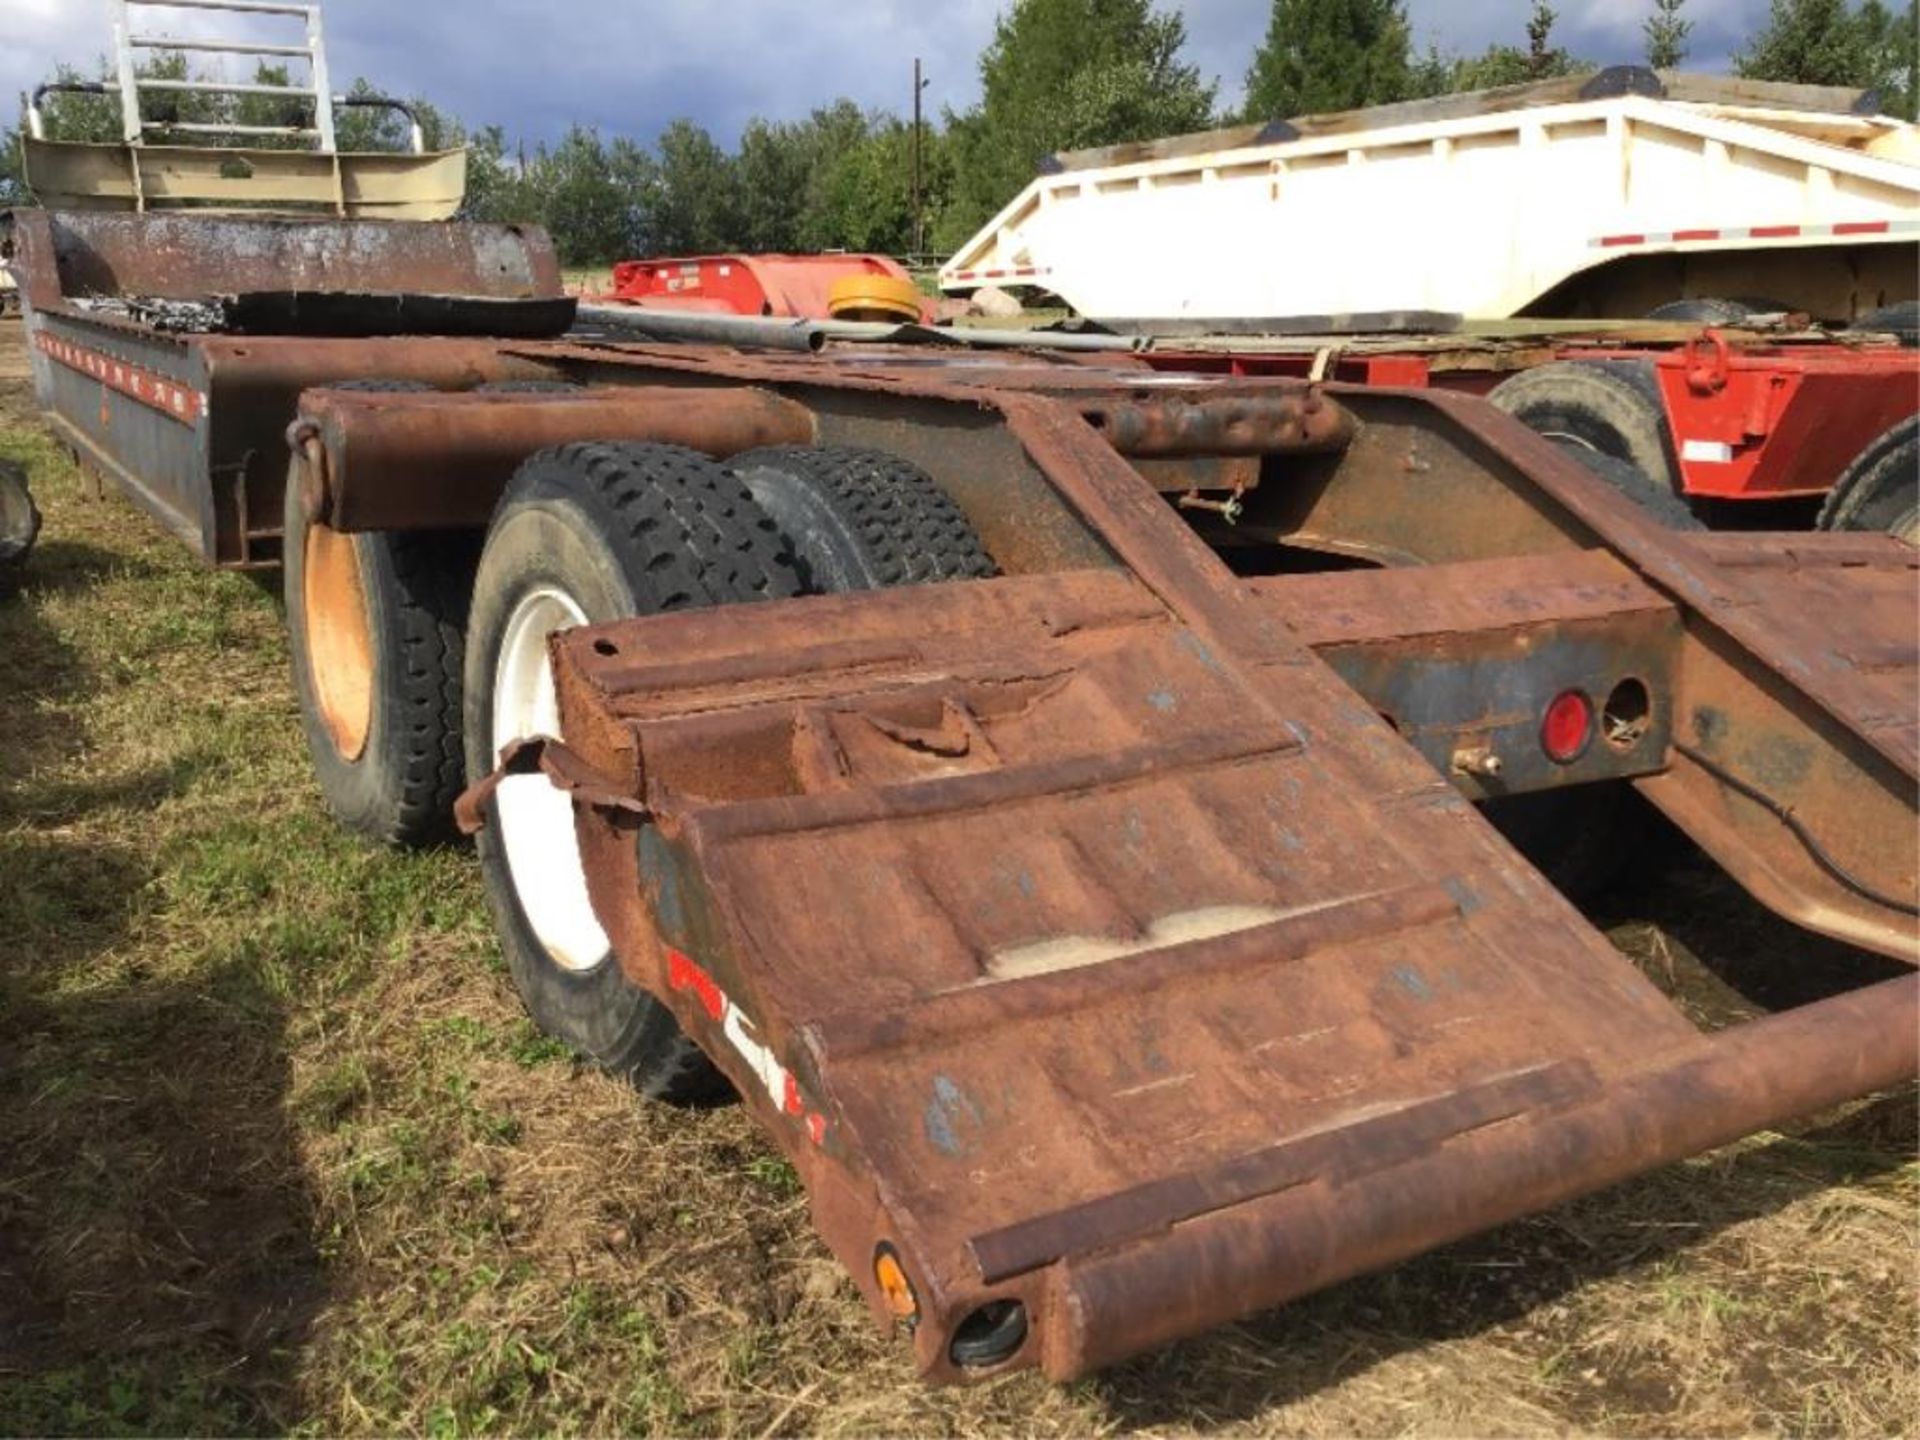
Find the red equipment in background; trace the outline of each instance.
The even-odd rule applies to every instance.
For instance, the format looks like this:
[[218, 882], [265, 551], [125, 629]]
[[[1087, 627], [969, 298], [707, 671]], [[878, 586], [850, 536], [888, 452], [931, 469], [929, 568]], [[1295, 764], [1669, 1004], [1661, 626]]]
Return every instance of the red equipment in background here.
[[931, 323], [934, 312], [903, 267], [884, 255], [848, 254], [735, 254], [622, 261], [613, 268], [613, 293], [594, 299], [643, 307], [734, 315], [823, 319], [846, 313], [844, 297], [848, 282], [873, 281], [889, 309], [911, 304], [922, 323]]
[[1887, 343], [1864, 344], [1811, 340], [1754, 341], [1707, 330], [1682, 346], [1562, 344], [1518, 360], [1465, 365], [1442, 345], [1396, 351], [1380, 344], [1271, 352], [1150, 352], [1143, 357], [1157, 368], [1247, 375], [1320, 376], [1329, 380], [1389, 387], [1457, 389], [1485, 395], [1519, 369], [1551, 362], [1599, 363], [1636, 362], [1650, 369], [1669, 434], [1678, 492], [1689, 497], [1737, 502], [1822, 496], [1871, 442], [1920, 409], [1920, 350]]
[[1893, 347], [1735, 346], [1715, 330], [1683, 347], [1656, 357], [1655, 367], [1671, 428], [1684, 494], [1723, 499], [1763, 499], [1822, 494], [1872, 439], [1920, 409], [1920, 351]]

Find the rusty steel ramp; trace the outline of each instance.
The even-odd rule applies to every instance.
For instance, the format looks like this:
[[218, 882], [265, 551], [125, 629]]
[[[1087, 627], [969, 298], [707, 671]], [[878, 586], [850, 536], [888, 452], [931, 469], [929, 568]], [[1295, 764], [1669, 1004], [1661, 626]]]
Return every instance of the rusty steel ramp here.
[[[1911, 976], [1719, 1034], [1703, 1036], [1334, 671], [1333, 649], [1364, 643], [1366, 606], [1290, 603], [1284, 581], [1214, 583], [1184, 593], [1117, 567], [657, 617], [565, 633], [553, 641], [566, 745], [536, 743], [513, 757], [575, 792], [593, 899], [630, 977], [664, 999], [760, 1114], [807, 1182], [818, 1227], [878, 1311], [908, 1326], [922, 1373], [952, 1380], [1033, 1364], [1062, 1379], [1914, 1073], [1917, 981]], [[1668, 602], [1619, 567], [1567, 602], [1654, 616]]]

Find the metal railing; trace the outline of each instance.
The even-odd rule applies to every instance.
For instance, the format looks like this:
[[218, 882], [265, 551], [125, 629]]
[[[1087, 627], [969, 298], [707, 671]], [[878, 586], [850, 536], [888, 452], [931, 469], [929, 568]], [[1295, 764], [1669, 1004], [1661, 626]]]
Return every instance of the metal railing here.
[[[138, 145], [150, 131], [297, 138], [313, 142], [312, 149], [332, 153], [337, 145], [321, 14], [316, 5], [270, 3], [266, 0], [117, 0], [114, 32], [125, 142]], [[146, 119], [140, 103], [143, 92], [271, 96], [310, 102], [311, 123], [271, 126], [222, 121], [172, 122]], [[172, 80], [139, 75], [136, 55], [141, 50], [188, 54], [246, 55], [307, 61], [306, 84], [275, 84], [197, 79]], [[219, 36], [170, 38], [135, 30], [134, 12], [154, 10], [190, 11], [297, 19], [304, 25], [304, 45]]]
[[[388, 109], [407, 119], [411, 153], [426, 154], [426, 138], [417, 114], [409, 104], [386, 96], [331, 95], [320, 10], [316, 5], [270, 3], [266, 0], [114, 0], [117, 16], [114, 27], [117, 80], [102, 81], [61, 81], [38, 85], [27, 103], [28, 134], [37, 141], [48, 138], [44, 102], [50, 94], [119, 95], [123, 141], [131, 146], [146, 143], [150, 135], [190, 134], [304, 140], [320, 154], [338, 151], [335, 107]], [[137, 10], [180, 10], [294, 18], [303, 21], [306, 42], [299, 44], [216, 37], [171, 37], [135, 30], [132, 13]], [[257, 124], [222, 119], [204, 120], [149, 118], [140, 104], [143, 93], [201, 94], [276, 97], [310, 104], [311, 123]], [[248, 56], [305, 60], [309, 66], [306, 84], [214, 79], [170, 79], [139, 74], [137, 55], [137, 51]]]

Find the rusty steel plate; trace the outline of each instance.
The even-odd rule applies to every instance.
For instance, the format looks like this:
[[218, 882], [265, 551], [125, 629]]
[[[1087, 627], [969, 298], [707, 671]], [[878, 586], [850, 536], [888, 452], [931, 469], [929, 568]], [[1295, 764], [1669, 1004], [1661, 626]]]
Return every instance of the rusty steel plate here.
[[[755, 1106], [810, 1185], [820, 1229], [882, 1313], [893, 1313], [871, 1267], [878, 1245], [897, 1257], [917, 1297], [916, 1357], [930, 1377], [960, 1378], [950, 1339], [981, 1307], [1018, 1300], [1032, 1329], [1010, 1360], [1065, 1377], [1684, 1152], [1804, 1097], [1721, 1077], [1753, 1060], [1702, 1036], [1305, 646], [1269, 632], [1257, 664], [1217, 647], [1133, 577], [1105, 570], [757, 606], [750, 628], [726, 612], [666, 616], [571, 632], [554, 642], [568, 744], [625, 804], [581, 802], [592, 894], [631, 978], [664, 997]], [[1776, 1044], [1821, 1056], [1816, 1089], [1871, 1085], [1913, 1066], [1911, 985], [1846, 1033], [1846, 1063], [1830, 1062], [1835, 1036], [1781, 1031]]]

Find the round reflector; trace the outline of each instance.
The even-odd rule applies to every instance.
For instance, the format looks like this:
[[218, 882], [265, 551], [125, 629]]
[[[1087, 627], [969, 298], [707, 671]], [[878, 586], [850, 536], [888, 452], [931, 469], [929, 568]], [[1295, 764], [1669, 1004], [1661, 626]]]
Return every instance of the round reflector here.
[[1591, 700], [1580, 690], [1569, 690], [1558, 695], [1547, 707], [1541, 729], [1541, 743], [1548, 757], [1557, 763], [1568, 764], [1580, 758], [1591, 742], [1594, 732], [1594, 709]]

